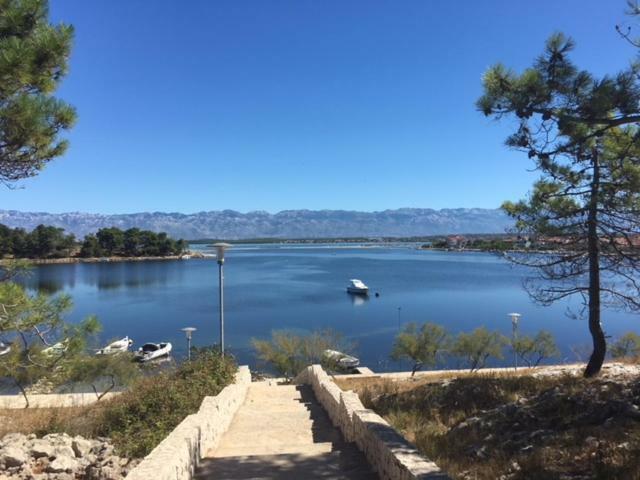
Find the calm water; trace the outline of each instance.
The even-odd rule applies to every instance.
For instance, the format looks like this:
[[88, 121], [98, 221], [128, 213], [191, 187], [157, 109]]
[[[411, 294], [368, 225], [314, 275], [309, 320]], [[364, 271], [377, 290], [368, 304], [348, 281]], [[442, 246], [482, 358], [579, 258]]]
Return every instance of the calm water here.
[[[228, 253], [225, 268], [226, 346], [244, 363], [255, 364], [250, 345], [251, 337], [268, 338], [272, 329], [288, 329], [302, 332], [331, 327], [357, 343], [357, 354], [363, 363], [375, 370], [390, 370], [406, 367], [388, 359], [393, 339], [402, 323], [428, 321], [440, 323], [453, 332], [468, 330], [483, 325], [510, 335], [511, 325], [507, 313], [514, 311], [522, 313], [521, 331], [534, 333], [539, 329], [552, 330], [563, 352], [563, 360], [576, 360], [571, 347], [583, 347], [589, 343], [586, 321], [566, 317], [566, 307], [578, 308], [577, 302], [543, 307], [533, 305], [520, 285], [526, 272], [490, 254], [472, 253], [426, 252], [404, 247], [365, 248], [326, 246], [271, 246], [238, 246]], [[25, 282], [30, 288], [72, 294], [75, 306], [69, 318], [76, 321], [89, 314], [97, 314], [104, 326], [100, 341], [130, 335], [138, 345], [148, 341], [172, 341], [176, 358], [186, 355], [186, 342], [180, 327], [195, 326], [194, 342], [197, 346], [218, 342], [217, 264], [211, 258], [201, 260], [39, 266]], [[614, 336], [637, 327], [637, 317], [617, 312], [604, 312], [603, 320], [607, 333]], [[379, 298], [354, 298], [345, 292], [347, 279], [361, 278]]]

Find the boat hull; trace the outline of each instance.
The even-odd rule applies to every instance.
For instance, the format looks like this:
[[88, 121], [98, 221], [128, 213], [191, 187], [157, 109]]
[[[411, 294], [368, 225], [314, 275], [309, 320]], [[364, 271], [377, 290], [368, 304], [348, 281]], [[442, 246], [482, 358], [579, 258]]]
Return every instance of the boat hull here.
[[353, 287], [349, 286], [351, 287], [347, 287], [347, 292], [351, 294], [360, 295], [368, 295], [369, 293], [369, 289], [367, 288], [361, 288]]

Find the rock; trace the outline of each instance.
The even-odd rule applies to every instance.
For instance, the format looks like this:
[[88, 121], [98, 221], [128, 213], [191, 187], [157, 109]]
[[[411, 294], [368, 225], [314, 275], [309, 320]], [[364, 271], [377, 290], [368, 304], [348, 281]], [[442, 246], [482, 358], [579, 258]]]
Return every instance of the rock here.
[[76, 456], [74, 450], [71, 446], [67, 445], [60, 445], [54, 447], [54, 455], [56, 458], [61, 457], [66, 457], [75, 458]]
[[19, 433], [9, 433], [4, 436], [1, 443], [5, 446], [10, 445], [17, 445], [15, 444], [23, 445], [27, 440], [26, 435]]
[[50, 443], [45, 440], [39, 439], [34, 439], [31, 443], [30, 455], [35, 458], [46, 457], [51, 457], [55, 456], [55, 449]]
[[78, 436], [73, 439], [72, 444], [72, 449], [76, 457], [81, 458], [85, 457], [90, 453], [93, 446], [92, 442], [81, 437]]
[[10, 446], [5, 446], [0, 452], [0, 462], [8, 468], [13, 467], [19, 467], [27, 462], [28, 458], [25, 452], [21, 449], [17, 447], [12, 444], [8, 445]]
[[592, 448], [597, 448], [599, 444], [598, 440], [594, 437], [592, 436], [588, 436], [584, 441], [585, 445]]
[[66, 456], [59, 456], [54, 460], [47, 466], [46, 471], [50, 473], [61, 473], [66, 472], [70, 473], [75, 471], [78, 467], [78, 462], [73, 458]]

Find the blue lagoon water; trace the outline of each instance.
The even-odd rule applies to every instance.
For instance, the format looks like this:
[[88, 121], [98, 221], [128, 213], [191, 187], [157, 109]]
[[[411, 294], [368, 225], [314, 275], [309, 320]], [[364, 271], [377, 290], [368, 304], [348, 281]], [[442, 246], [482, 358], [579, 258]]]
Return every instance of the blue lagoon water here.
[[[540, 329], [551, 330], [562, 350], [562, 361], [576, 361], [575, 350], [585, 350], [590, 341], [586, 320], [567, 317], [567, 308], [580, 312], [578, 299], [544, 307], [533, 304], [521, 286], [527, 270], [511, 265], [498, 256], [482, 253], [420, 251], [406, 246], [386, 247], [260, 245], [235, 247], [228, 252], [225, 267], [225, 295], [226, 345], [242, 363], [256, 365], [250, 345], [251, 338], [268, 338], [273, 329], [286, 329], [301, 332], [330, 328], [341, 332], [357, 345], [356, 353], [364, 364], [375, 370], [393, 370], [409, 366], [388, 360], [393, 340], [401, 325], [411, 322], [434, 322], [444, 325], [453, 333], [483, 325], [510, 335], [511, 324], [507, 314], [513, 311], [521, 312], [520, 332], [533, 334]], [[212, 258], [180, 261], [134, 262], [38, 266], [25, 282], [29, 288], [73, 295], [74, 308], [68, 317], [74, 322], [90, 314], [98, 315], [104, 327], [98, 343], [128, 335], [139, 345], [149, 341], [172, 341], [176, 359], [186, 356], [186, 342], [180, 328], [195, 326], [194, 345], [208, 345], [218, 342], [218, 266]], [[604, 311], [603, 322], [607, 334], [615, 336], [637, 328], [637, 317], [620, 312]], [[372, 294], [368, 300], [347, 294], [345, 288], [349, 278], [361, 278], [370, 288]]]

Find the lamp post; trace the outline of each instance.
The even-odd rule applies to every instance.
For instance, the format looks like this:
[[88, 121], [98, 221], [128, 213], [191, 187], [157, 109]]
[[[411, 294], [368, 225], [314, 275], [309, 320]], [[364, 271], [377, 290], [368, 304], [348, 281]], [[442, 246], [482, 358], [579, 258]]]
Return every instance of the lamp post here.
[[517, 332], [518, 322], [522, 314], [516, 313], [510, 313], [507, 315], [511, 318], [512, 326], [512, 345], [514, 353], [514, 361], [515, 369], [516, 371], [518, 366], [517, 361], [517, 353], [516, 348]]
[[216, 249], [217, 261], [219, 268], [219, 312], [220, 334], [220, 345], [221, 355], [224, 356], [225, 347], [224, 344], [224, 308], [223, 289], [224, 277], [223, 272], [224, 256], [225, 250], [232, 245], [225, 243], [217, 243], [213, 245]]
[[185, 332], [186, 337], [188, 345], [188, 359], [190, 362], [191, 358], [191, 344], [192, 336], [193, 332], [197, 330], [196, 328], [192, 327], [187, 327], [180, 329]]

